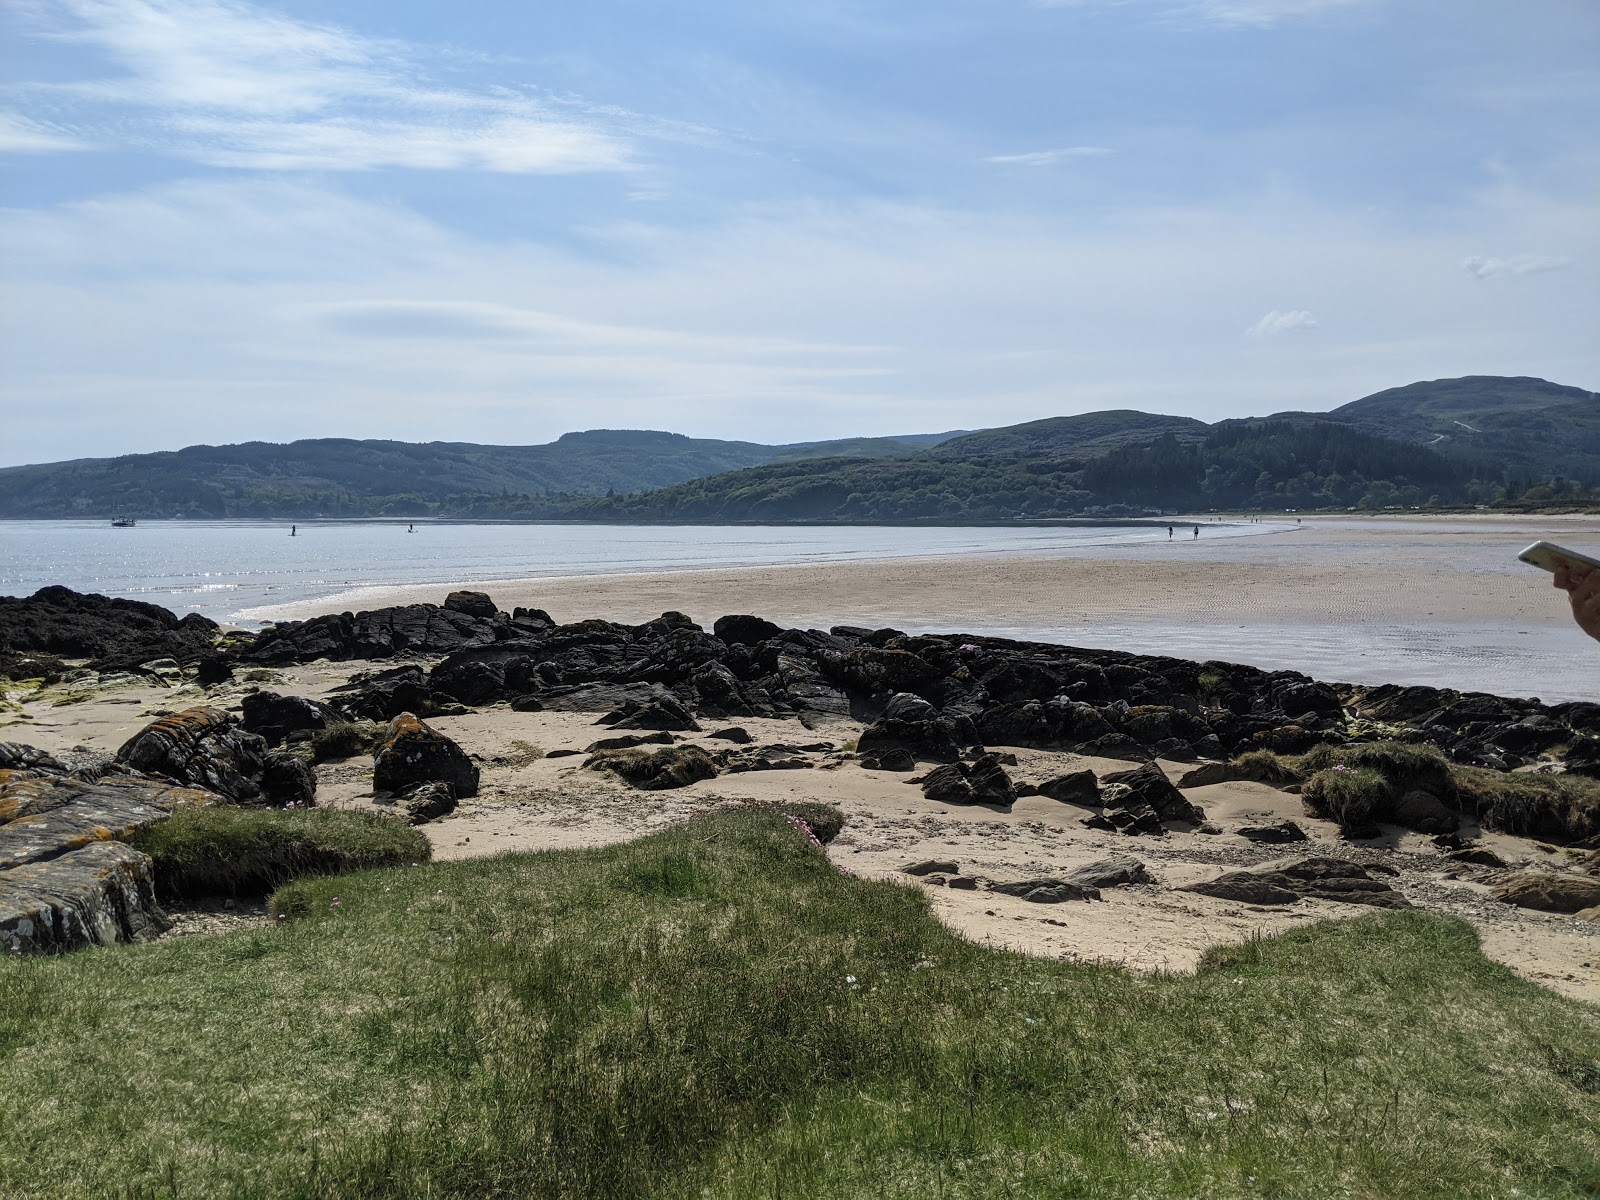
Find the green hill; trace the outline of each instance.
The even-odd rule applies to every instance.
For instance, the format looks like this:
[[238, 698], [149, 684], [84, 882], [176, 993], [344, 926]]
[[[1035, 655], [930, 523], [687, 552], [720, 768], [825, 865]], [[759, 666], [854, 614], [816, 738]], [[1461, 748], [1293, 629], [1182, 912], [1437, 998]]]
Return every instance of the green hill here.
[[1068, 458], [1089, 458], [1131, 444], [1146, 444], [1170, 432], [1181, 443], [1195, 443], [1204, 439], [1208, 426], [1197, 419], [1146, 413], [1132, 410], [1112, 410], [1045, 419], [972, 433], [942, 443], [941, 456], [973, 456], [1014, 453], [1036, 453]]
[[551, 444], [503, 447], [465, 443], [317, 439], [281, 444], [258, 442], [0, 469], [0, 517], [104, 516], [119, 510], [147, 517], [424, 515], [481, 508], [486, 497], [505, 502], [647, 490], [780, 458], [908, 453], [952, 435], [938, 434], [779, 446], [686, 437], [676, 433], [628, 430], [594, 430], [564, 434]]

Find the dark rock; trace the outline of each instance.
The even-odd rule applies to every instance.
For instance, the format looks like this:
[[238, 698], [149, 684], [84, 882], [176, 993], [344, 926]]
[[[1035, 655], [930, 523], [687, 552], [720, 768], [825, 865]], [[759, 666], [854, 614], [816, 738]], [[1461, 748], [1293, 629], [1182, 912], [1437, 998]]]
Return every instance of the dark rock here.
[[604, 750], [626, 749], [642, 745], [663, 745], [672, 744], [675, 739], [671, 733], [663, 731], [654, 733], [625, 735], [597, 740], [585, 748], [584, 753], [594, 753]]
[[996, 883], [991, 886], [991, 891], [1020, 898], [1032, 903], [1059, 903], [1074, 900], [1101, 900], [1099, 889], [1062, 879], [1041, 878], [1030, 880]]
[[245, 662], [271, 665], [325, 659], [332, 661], [390, 658], [398, 654], [450, 654], [470, 647], [490, 645], [499, 639], [502, 631], [510, 628], [509, 618], [487, 619], [449, 608], [432, 605], [409, 605], [355, 613], [330, 614], [299, 622], [287, 622], [262, 630], [240, 657]]
[[1076, 867], [1065, 873], [1062, 878], [1066, 881], [1088, 889], [1099, 889], [1136, 884], [1147, 884], [1155, 882], [1144, 863], [1134, 858], [1122, 856], [1113, 856]]
[[718, 639], [730, 645], [756, 645], [775, 637], [783, 631], [770, 621], [750, 615], [728, 615], [720, 618], [714, 623], [713, 632]]
[[644, 729], [662, 731], [697, 732], [702, 728], [688, 710], [676, 700], [669, 696], [644, 703], [629, 701], [601, 717], [597, 723], [609, 725], [617, 729]]
[[1176, 786], [1181, 789], [1185, 789], [1212, 785], [1232, 780], [1236, 777], [1232, 771], [1230, 764], [1217, 762], [1207, 762], [1186, 772], [1178, 780]]
[[458, 797], [469, 797], [477, 794], [480, 770], [453, 740], [427, 726], [412, 713], [402, 713], [390, 721], [386, 738], [376, 755], [374, 765], [374, 793], [402, 794], [421, 784], [437, 781], [450, 783]]
[[1079, 744], [1079, 752], [1084, 755], [1138, 762], [1149, 762], [1151, 753], [1140, 743], [1130, 736], [1120, 733], [1111, 733]]
[[1248, 870], [1226, 873], [1214, 880], [1190, 885], [1181, 889], [1246, 904], [1277, 905], [1294, 903], [1301, 898], [1312, 898], [1398, 909], [1411, 908], [1411, 903], [1388, 885], [1374, 878], [1358, 863], [1328, 857], [1307, 857], [1264, 864]]
[[1524, 870], [1500, 879], [1490, 890], [1494, 898], [1518, 907], [1557, 913], [1576, 913], [1600, 904], [1600, 880], [1539, 870]]
[[[1164, 836], [1166, 831], [1158, 813], [1147, 804], [1122, 800], [1116, 808], [1108, 807], [1102, 818], [1106, 824], [1093, 826], [1132, 836], [1142, 835]], [[1112, 799], [1113, 789], [1122, 789], [1125, 785], [1113, 785], [1105, 790], [1106, 799]]]
[[20, 743], [0, 742], [0, 771], [33, 774], [65, 774], [68, 768], [53, 755], [43, 750]]
[[922, 792], [928, 798], [942, 803], [968, 804], [977, 802], [972, 787], [960, 763], [938, 766], [928, 773], [922, 781]]
[[63, 952], [91, 945], [147, 941], [165, 931], [171, 924], [155, 898], [151, 859], [121, 841], [94, 841], [50, 859], [0, 872], [0, 948], [21, 952]]
[[264, 802], [275, 807], [314, 807], [317, 781], [310, 764], [297, 755], [283, 750], [267, 750], [262, 759], [261, 791]]
[[1495, 852], [1485, 847], [1471, 846], [1450, 851], [1444, 856], [1449, 860], [1457, 863], [1502, 869], [1507, 868], [1509, 864]]
[[135, 771], [164, 776], [181, 784], [212, 791], [241, 804], [271, 803], [262, 786], [267, 744], [260, 736], [240, 730], [224, 712], [215, 708], [197, 707], [158, 719], [125, 743], [117, 752], [117, 761]]
[[1449, 809], [1433, 794], [1419, 789], [1407, 792], [1395, 804], [1392, 816], [1395, 823], [1423, 833], [1442, 834], [1454, 832], [1460, 827], [1460, 817], [1458, 813]]
[[628, 705], [642, 706], [675, 697], [658, 683], [595, 683], [552, 687], [539, 692], [539, 697], [547, 711], [582, 712], [599, 712], [616, 711]]
[[499, 614], [498, 608], [486, 593], [468, 590], [457, 590], [448, 594], [443, 605], [445, 609], [472, 617], [491, 620]]
[[1057, 801], [1091, 807], [1100, 805], [1100, 787], [1094, 772], [1086, 769], [1050, 778], [1037, 785], [1038, 793]]
[[400, 802], [409, 823], [413, 825], [424, 824], [448, 815], [457, 809], [457, 799], [454, 787], [449, 782], [435, 781], [416, 786], [402, 797]]
[[517, 712], [537, 712], [544, 711], [544, 703], [539, 697], [530, 694], [514, 697], [509, 703], [510, 710]]
[[938, 719], [939, 714], [936, 708], [922, 697], [911, 693], [902, 692], [891, 695], [884, 708], [884, 716], [890, 720], [924, 722]]
[[913, 771], [916, 766], [916, 760], [909, 750], [899, 747], [892, 747], [875, 754], [870, 754], [862, 757], [860, 762], [863, 769], [897, 772]]
[[632, 785], [645, 790], [659, 790], [682, 787], [698, 781], [715, 777], [719, 771], [715, 760], [700, 747], [692, 744], [660, 748], [652, 754], [638, 749], [599, 752], [584, 763], [584, 769], [609, 770]]
[[945, 803], [976, 803], [1008, 806], [1016, 799], [1014, 786], [994, 755], [986, 754], [969, 764], [959, 762], [934, 768], [923, 780], [923, 792], [928, 798]]
[[953, 724], [942, 720], [918, 721], [900, 721], [884, 718], [865, 728], [858, 739], [857, 748], [862, 755], [881, 755], [884, 751], [897, 748], [907, 750], [918, 760], [954, 764], [960, 757], [960, 748]]
[[[1113, 773], [1102, 776], [1101, 785], [1120, 784], [1131, 790], [1133, 803], [1148, 805], [1162, 820], [1198, 824], [1205, 819], [1204, 812], [1188, 800], [1167, 778], [1163, 771], [1152, 763], [1133, 770]], [[1132, 807], [1127, 800], [1114, 805], [1118, 807]], [[1113, 804], [1108, 796], [1104, 801], [1109, 808]]]
[[216, 623], [195, 613], [180, 618], [167, 609], [144, 602], [80, 593], [58, 586], [48, 586], [25, 598], [0, 596], [0, 656], [33, 652], [90, 660], [88, 666], [97, 672], [137, 671], [142, 663], [168, 657], [182, 664], [191, 664], [212, 653], [220, 629]]
[[978, 890], [978, 881], [972, 877], [962, 876], [955, 876], [947, 879], [945, 885], [952, 889], [963, 890]]
[[544, 757], [549, 759], [578, 756], [585, 752], [575, 749], [554, 749], [546, 752]]
[[708, 662], [695, 671], [689, 678], [700, 699], [701, 709], [708, 716], [735, 717], [755, 715], [755, 710], [746, 697], [737, 676], [721, 662]]
[[233, 678], [233, 664], [225, 657], [218, 654], [203, 654], [198, 658], [196, 666], [196, 679], [200, 685], [208, 687], [221, 684]]
[[707, 735], [709, 738], [728, 741], [740, 745], [750, 744], [753, 740], [748, 731], [741, 727], [733, 726], [713, 731]]
[[203, 806], [219, 802], [217, 794], [130, 775], [115, 776], [91, 782], [58, 775], [10, 775], [0, 779], [0, 873], [25, 864], [55, 858], [98, 840], [125, 840], [138, 830], [163, 819], [180, 807]]
[[1183, 739], [1169, 738], [1156, 743], [1151, 749], [1154, 757], [1176, 762], [1194, 762], [1198, 756], [1192, 745]]
[[1286, 819], [1272, 824], [1242, 826], [1235, 830], [1237, 834], [1253, 842], [1264, 844], [1285, 844], [1309, 840], [1308, 836], [1300, 826], [1291, 820]]
[[898, 869], [901, 873], [913, 876], [923, 876], [935, 873], [950, 875], [959, 875], [959, 864], [952, 860], [926, 860], [920, 862], [909, 864]]
[[435, 702], [425, 674], [419, 666], [407, 666], [358, 675], [334, 690], [330, 705], [351, 719], [386, 722], [403, 712], [431, 715], [435, 708]]
[[245, 695], [241, 701], [243, 730], [263, 736], [269, 747], [282, 746], [291, 734], [325, 729], [329, 723], [328, 714], [321, 705], [301, 697], [280, 695], [269, 691], [256, 691]]

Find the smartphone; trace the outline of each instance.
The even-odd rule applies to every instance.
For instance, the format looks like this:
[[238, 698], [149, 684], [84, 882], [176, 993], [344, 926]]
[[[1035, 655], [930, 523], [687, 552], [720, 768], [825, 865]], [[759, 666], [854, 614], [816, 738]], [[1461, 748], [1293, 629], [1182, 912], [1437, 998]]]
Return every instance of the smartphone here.
[[1573, 551], [1547, 541], [1539, 541], [1522, 551], [1518, 557], [1522, 561], [1546, 571], [1554, 573], [1563, 568], [1581, 573], [1600, 569], [1600, 559]]

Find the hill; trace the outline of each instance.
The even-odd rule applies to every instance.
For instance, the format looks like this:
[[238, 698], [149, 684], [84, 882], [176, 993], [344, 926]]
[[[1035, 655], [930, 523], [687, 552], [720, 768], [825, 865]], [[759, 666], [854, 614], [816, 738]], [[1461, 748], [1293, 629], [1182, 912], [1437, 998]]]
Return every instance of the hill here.
[[1191, 444], [1204, 439], [1208, 426], [1198, 419], [1146, 413], [1132, 410], [1110, 410], [1046, 419], [972, 433], [942, 443], [941, 455], [970, 457], [1006, 453], [1034, 453], [1066, 458], [1086, 459], [1132, 444], [1146, 444], [1170, 433], [1181, 443]]
[[281, 444], [258, 442], [0, 469], [0, 517], [104, 516], [118, 510], [149, 517], [182, 515], [204, 517], [414, 515], [471, 510], [488, 498], [526, 502], [549, 496], [569, 497], [651, 489], [782, 458], [909, 453], [953, 435], [937, 434], [779, 446], [687, 437], [677, 433], [629, 430], [594, 430], [564, 434], [551, 444], [503, 447], [468, 443], [317, 439]]

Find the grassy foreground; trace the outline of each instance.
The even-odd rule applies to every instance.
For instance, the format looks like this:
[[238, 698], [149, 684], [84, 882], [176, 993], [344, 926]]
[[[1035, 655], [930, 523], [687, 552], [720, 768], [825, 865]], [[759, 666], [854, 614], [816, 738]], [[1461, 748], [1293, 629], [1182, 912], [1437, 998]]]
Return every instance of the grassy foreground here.
[[1600, 1190], [1600, 1010], [1558, 997], [1483, 959], [1466, 924], [1420, 913], [1366, 915], [1211, 954], [1198, 976], [1134, 977], [1118, 970], [1024, 958], [960, 942], [932, 918], [919, 891], [841, 876], [780, 814], [744, 810], [716, 815], [626, 846], [390, 869], [290, 883], [273, 903], [296, 916], [263, 931], [0, 962], [0, 1084], [8, 1125], [0, 1144], [0, 1196], [40, 1196], [1032, 1196], [1584, 1196]]

